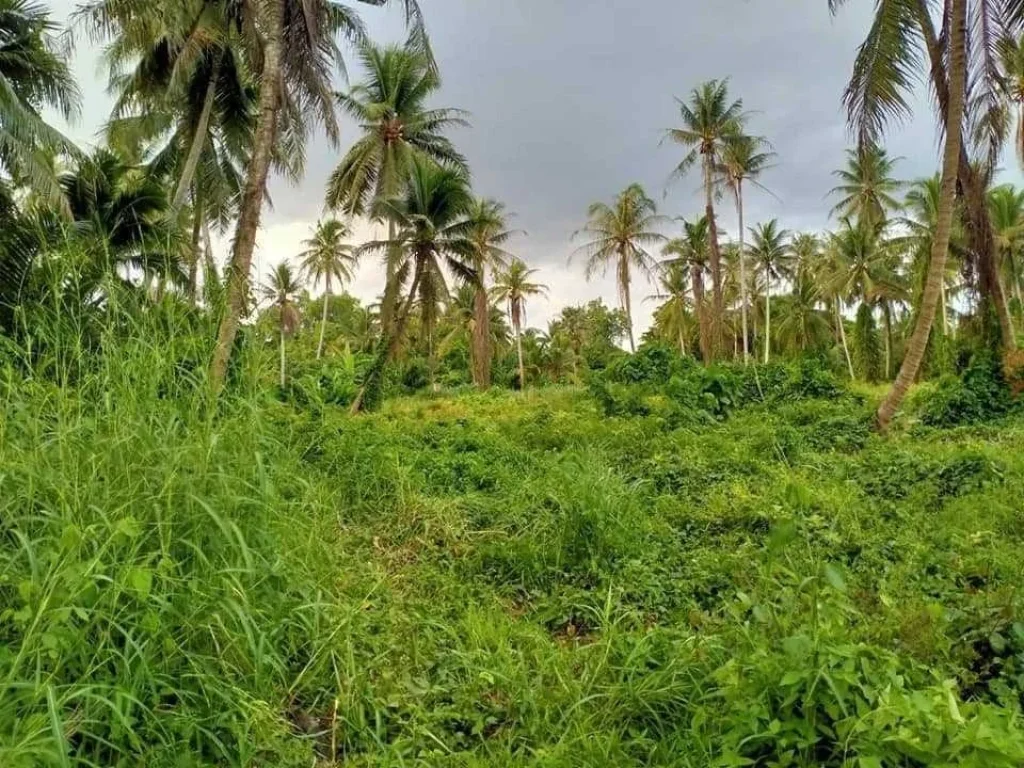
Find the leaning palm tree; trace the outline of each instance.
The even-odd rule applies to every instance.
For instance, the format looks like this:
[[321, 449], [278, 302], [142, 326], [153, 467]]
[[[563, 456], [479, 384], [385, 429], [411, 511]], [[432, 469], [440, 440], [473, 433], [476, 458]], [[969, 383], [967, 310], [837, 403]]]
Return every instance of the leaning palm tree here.
[[839, 183], [828, 193], [840, 199], [832, 210], [832, 214], [841, 218], [852, 218], [871, 226], [881, 224], [894, 212], [900, 210], [900, 202], [896, 196], [903, 184], [893, 177], [893, 171], [898, 159], [889, 157], [884, 149], [873, 145], [857, 150], [847, 150], [847, 162], [845, 167], [833, 173]]
[[682, 177], [699, 162], [701, 166], [705, 198], [705, 216], [708, 221], [709, 249], [714, 308], [712, 319], [712, 355], [720, 355], [722, 350], [725, 312], [720, 249], [714, 205], [714, 182], [716, 169], [720, 164], [727, 145], [741, 136], [745, 117], [741, 100], [730, 101], [728, 93], [728, 80], [712, 80], [702, 84], [692, 91], [688, 102], [678, 99], [683, 126], [668, 130], [665, 138], [689, 150], [673, 172], [673, 178]]
[[495, 277], [495, 283], [490, 294], [497, 300], [506, 302], [509, 319], [513, 327], [516, 343], [520, 383], [520, 388], [525, 390], [526, 384], [522, 344], [522, 326], [526, 316], [526, 301], [528, 297], [547, 294], [547, 286], [531, 280], [537, 270], [528, 268], [522, 260], [516, 258], [509, 264], [507, 269], [498, 272]]
[[647, 277], [653, 272], [655, 263], [646, 248], [668, 239], [653, 228], [664, 219], [656, 214], [656, 205], [639, 184], [633, 184], [620, 193], [611, 206], [603, 203], [594, 203], [588, 210], [589, 221], [583, 228], [574, 234], [574, 238], [582, 235], [591, 236], [592, 240], [575, 251], [586, 256], [586, 275], [588, 280], [599, 272], [605, 273], [610, 264], [614, 264], [620, 305], [626, 316], [631, 351], [635, 352], [631, 299], [631, 285], [634, 269]]
[[[427, 107], [426, 102], [440, 87], [441, 81], [427, 52], [414, 45], [380, 47], [366, 42], [358, 53], [366, 78], [348, 92], [335, 95], [341, 109], [359, 124], [362, 134], [351, 147], [329, 178], [326, 193], [326, 205], [352, 216], [372, 213], [374, 203], [399, 196], [408, 180], [411, 158], [421, 155], [443, 164], [465, 168], [465, 161], [444, 133], [448, 128], [466, 126], [465, 113], [456, 109]], [[394, 277], [399, 254], [392, 252], [388, 254], [382, 317], [386, 325], [392, 321], [398, 294]], [[394, 239], [393, 223], [389, 221], [389, 239]]]
[[[66, 59], [59, 53], [54, 39], [59, 27], [49, 18], [49, 12], [43, 5], [27, 0], [0, 0], [0, 139], [0, 169], [6, 177], [24, 182], [49, 203], [66, 211], [53, 165], [44, 159], [45, 151], [74, 152], [73, 144], [41, 118], [43, 108], [54, 108], [67, 119], [78, 111], [79, 93]], [[1, 192], [10, 201], [10, 192], [4, 179]]]
[[[475, 252], [469, 236], [473, 227], [469, 218], [473, 204], [468, 175], [462, 168], [444, 167], [425, 157], [417, 156], [412, 159], [408, 185], [403, 195], [378, 203], [377, 215], [395, 218], [395, 238], [366, 243], [358, 252], [384, 252], [393, 249], [402, 256], [396, 265], [395, 278], [400, 287], [408, 285], [405, 297], [397, 308], [393, 325], [385, 329], [376, 360], [367, 372], [362, 389], [352, 405], [353, 414], [367, 407], [375, 407], [379, 399], [381, 379], [385, 365], [396, 352], [405, 332], [414, 305], [419, 302], [422, 311], [432, 313], [445, 287], [445, 268], [463, 281], [470, 282], [475, 274], [470, 262]], [[430, 329], [426, 327], [425, 332], [429, 339]], [[432, 314], [423, 318], [433, 320]]]
[[283, 390], [286, 384], [286, 360], [285, 339], [294, 333], [299, 323], [299, 316], [296, 304], [297, 296], [302, 289], [302, 285], [287, 262], [281, 262], [269, 273], [267, 280], [261, 287], [261, 293], [264, 298], [270, 301], [276, 312], [279, 338], [280, 360], [280, 385]]
[[683, 221], [683, 236], [671, 240], [664, 246], [662, 253], [666, 258], [662, 265], [668, 269], [678, 268], [690, 270], [690, 281], [694, 303], [694, 310], [697, 316], [699, 332], [698, 338], [702, 360], [706, 363], [711, 361], [711, 321], [706, 299], [705, 278], [709, 263], [708, 232], [708, 221], [705, 216], [694, 222]]
[[352, 235], [348, 225], [336, 219], [329, 219], [318, 223], [312, 237], [304, 241], [305, 250], [300, 254], [301, 267], [306, 277], [315, 287], [322, 281], [325, 289], [320, 332], [316, 355], [317, 360], [322, 358], [329, 307], [332, 294], [332, 280], [336, 280], [340, 283], [350, 280], [357, 262], [353, 247], [344, 241]]
[[773, 282], [789, 275], [792, 258], [789, 242], [790, 234], [788, 230], [780, 229], [776, 218], [750, 229], [752, 240], [751, 255], [756, 266], [764, 274], [765, 291], [764, 363], [768, 363], [770, 358], [771, 338], [771, 298]]
[[[972, 167], [962, 133], [966, 117], [974, 128], [1000, 126], [998, 96], [1002, 79], [991, 55], [996, 49], [994, 36], [1001, 30], [1017, 28], [1024, 13], [1024, 3], [978, 0], [969, 25], [967, 0], [946, 0], [941, 34], [936, 28], [930, 3], [876, 3], [874, 22], [858, 52], [844, 100], [860, 146], [878, 144], [887, 125], [910, 114], [910, 96], [921, 74], [930, 79], [945, 140], [943, 158], [940, 209], [926, 286], [913, 332], [894, 386], [878, 410], [878, 424], [885, 430], [917, 375], [925, 353], [944, 277], [958, 183], [963, 193], [968, 249], [977, 265], [982, 296], [992, 304], [1000, 321], [1003, 346], [1015, 348], [1007, 305], [999, 283], [995, 252], [984, 189], [987, 172], [994, 164], [1002, 138], [1000, 130], [986, 131], [987, 159], [982, 174]], [[969, 67], [977, 76], [971, 78], [972, 102], [977, 108], [967, 114], [965, 93]], [[833, 12], [846, 0], [829, 0]], [[927, 53], [927, 68], [922, 67], [921, 48]], [[981, 58], [974, 68], [967, 54]]]
[[[254, 33], [251, 42], [258, 51], [260, 83], [273, 85], [260, 88], [251, 156], [239, 205], [239, 214], [227, 278], [226, 299], [210, 369], [211, 385], [216, 393], [223, 385], [230, 354], [241, 319], [246, 310], [250, 271], [274, 147], [281, 141], [291, 142], [295, 156], [301, 157], [306, 133], [314, 125], [323, 126], [329, 138], [336, 139], [338, 130], [329, 80], [331, 70], [342, 65], [341, 50], [336, 41], [338, 33], [361, 38], [362, 26], [351, 9], [331, 0], [267, 0], [244, 7], [254, 9], [254, 17], [247, 20], [246, 27]], [[401, 0], [415, 32], [423, 29], [416, 0]], [[384, 5], [389, 0], [361, 0], [376, 5]], [[416, 37], [425, 45], [425, 36], [418, 31]]]
[[493, 352], [490, 342], [490, 302], [488, 297], [487, 278], [488, 269], [501, 269], [507, 264], [512, 255], [503, 248], [516, 233], [508, 227], [509, 215], [501, 202], [488, 199], [477, 199], [469, 213], [470, 229], [469, 238], [473, 246], [473, 252], [470, 261], [474, 274], [472, 282], [475, 292], [474, 309], [474, 321], [471, 347], [472, 355], [473, 380], [478, 387], [485, 389], [490, 386], [492, 356]]
[[[978, 278], [978, 290], [982, 301], [992, 308], [999, 320], [1000, 332], [991, 343], [1013, 350], [1016, 346], [1006, 298], [1001, 289], [997, 259], [985, 193], [1007, 132], [1006, 108], [1002, 100], [1005, 79], [998, 63], [998, 39], [1004, 30], [1020, 30], [1024, 15], [1024, 4], [1018, 0], [976, 0], [963, 6], [968, 18], [964, 32], [964, 67], [969, 74], [970, 109], [964, 99], [953, 101], [953, 66], [951, 20], [957, 18], [962, 8], [946, 0], [939, 18], [945, 20], [941, 29], [937, 29], [933, 3], [913, 2], [876, 2], [874, 20], [858, 53], [844, 97], [851, 126], [861, 146], [879, 143], [887, 126], [911, 115], [912, 94], [920, 78], [927, 77], [937, 105], [940, 127], [955, 119], [961, 119], [974, 142], [968, 142], [962, 132], [956, 170], [956, 186], [962, 192], [966, 253]], [[830, 9], [834, 12], [846, 0], [829, 0]], [[977, 150], [982, 161], [973, 162], [968, 150]]]
[[741, 299], [741, 320], [743, 355], [745, 365], [749, 362], [748, 298], [748, 285], [744, 236], [743, 185], [747, 181], [759, 186], [757, 179], [770, 165], [772, 158], [776, 155], [768, 147], [767, 141], [761, 137], [741, 136], [725, 144], [718, 168], [721, 180], [733, 195], [738, 217], [739, 278]]

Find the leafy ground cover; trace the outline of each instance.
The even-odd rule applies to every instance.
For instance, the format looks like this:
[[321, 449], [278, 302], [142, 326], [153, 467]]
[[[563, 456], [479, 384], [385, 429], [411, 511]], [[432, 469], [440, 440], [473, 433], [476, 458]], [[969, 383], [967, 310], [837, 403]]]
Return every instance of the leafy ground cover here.
[[[707, 371], [641, 354], [588, 388], [395, 399], [374, 416], [351, 418], [342, 408], [300, 408], [260, 391], [238, 391], [214, 412], [177, 362], [187, 356], [187, 338], [98, 357], [85, 372], [9, 348], [0, 388], [0, 765], [408, 766], [1018, 766], [1024, 759], [1020, 708], [1024, 682], [1024, 629], [1019, 592], [1024, 580], [1024, 420], [1016, 413], [953, 428], [940, 419], [914, 418], [888, 439], [870, 432], [874, 390], [846, 391], [810, 364], [738, 373]], [[922, 390], [915, 405], [920, 415], [946, 400]]]

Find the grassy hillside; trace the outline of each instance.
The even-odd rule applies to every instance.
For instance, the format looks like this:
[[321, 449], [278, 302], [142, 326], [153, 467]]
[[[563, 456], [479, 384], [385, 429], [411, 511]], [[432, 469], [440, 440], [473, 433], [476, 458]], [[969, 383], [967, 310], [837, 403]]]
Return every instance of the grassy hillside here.
[[885, 440], [870, 434], [871, 393], [750, 398], [718, 419], [687, 419], [646, 393], [624, 415], [606, 416], [599, 397], [578, 389], [395, 400], [377, 415], [352, 419], [341, 410], [307, 411], [276, 401], [271, 393], [238, 392], [214, 413], [179, 365], [183, 349], [137, 341], [122, 354], [102, 356], [85, 372], [54, 365], [65, 381], [27, 374], [26, 350], [8, 350], [0, 395], [0, 764], [13, 767], [45, 765], [448, 766], [1017, 766], [1024, 760], [1024, 735], [1018, 713], [1024, 682], [1024, 636], [1019, 591], [1024, 582], [1024, 418], [953, 429], [912, 426]]

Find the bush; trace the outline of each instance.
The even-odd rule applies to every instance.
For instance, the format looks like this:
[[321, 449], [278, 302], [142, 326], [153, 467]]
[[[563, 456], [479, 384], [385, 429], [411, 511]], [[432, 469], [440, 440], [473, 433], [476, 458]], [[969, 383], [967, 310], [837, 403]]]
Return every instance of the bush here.
[[980, 423], [1004, 416], [1012, 405], [1010, 390], [1006, 380], [1002, 364], [992, 352], [982, 351], [975, 354], [960, 377], [944, 377], [940, 379], [929, 400], [925, 402], [920, 417], [923, 424], [935, 427], [951, 427], [960, 425]]

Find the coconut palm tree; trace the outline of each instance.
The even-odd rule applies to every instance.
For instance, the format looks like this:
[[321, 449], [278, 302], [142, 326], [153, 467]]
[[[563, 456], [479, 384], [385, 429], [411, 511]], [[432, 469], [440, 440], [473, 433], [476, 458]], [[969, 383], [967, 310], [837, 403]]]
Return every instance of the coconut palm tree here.
[[657, 215], [656, 205], [639, 184], [632, 184], [619, 194], [611, 206], [603, 203], [594, 203], [588, 210], [589, 221], [582, 229], [573, 234], [573, 238], [583, 235], [591, 237], [591, 241], [580, 247], [575, 253], [586, 256], [586, 276], [589, 281], [597, 272], [606, 273], [609, 266], [614, 263], [620, 306], [626, 315], [631, 352], [635, 350], [630, 290], [634, 270], [645, 276], [650, 276], [656, 264], [646, 249], [668, 239], [654, 229], [665, 218]]
[[705, 275], [709, 266], [709, 250], [708, 219], [703, 217], [694, 222], [683, 221], [683, 236], [669, 241], [661, 251], [666, 258], [663, 264], [666, 268], [671, 269], [677, 266], [682, 269], [689, 269], [694, 303], [694, 309], [698, 319], [700, 352], [704, 362], [710, 362], [712, 344], [710, 311], [707, 305], [705, 286]]
[[546, 285], [531, 281], [537, 270], [531, 269], [521, 260], [516, 258], [511, 261], [507, 268], [497, 273], [491, 295], [497, 300], [506, 302], [509, 319], [513, 327], [516, 343], [520, 383], [520, 388], [524, 390], [526, 386], [525, 371], [522, 347], [522, 327], [526, 317], [526, 299], [532, 296], [546, 295], [548, 289]]
[[768, 363], [770, 358], [771, 336], [771, 297], [773, 281], [789, 276], [792, 257], [789, 245], [790, 231], [780, 228], [776, 218], [749, 229], [752, 239], [751, 252], [756, 268], [762, 272], [765, 282], [765, 319], [764, 342], [764, 363]]
[[[381, 47], [366, 42], [358, 52], [365, 79], [346, 93], [335, 94], [340, 108], [359, 124], [362, 133], [327, 180], [326, 205], [350, 215], [374, 215], [374, 203], [400, 195], [408, 179], [411, 158], [420, 154], [442, 164], [466, 168], [465, 160], [444, 133], [447, 129], [467, 125], [464, 111], [447, 108], [428, 108], [426, 103], [440, 87], [441, 82], [430, 56], [421, 47], [410, 45]], [[397, 287], [394, 276], [399, 254], [392, 252], [387, 256], [387, 272], [382, 312], [385, 325], [391, 322], [397, 299]], [[389, 232], [389, 239], [395, 239], [393, 227]]]
[[742, 135], [745, 116], [741, 100], [729, 101], [728, 80], [711, 80], [700, 85], [692, 91], [687, 102], [677, 98], [683, 127], [668, 130], [665, 138], [684, 147], [688, 152], [673, 172], [673, 178], [681, 178], [700, 162], [705, 196], [705, 216], [708, 221], [709, 249], [713, 296], [712, 337], [712, 354], [717, 357], [722, 351], [725, 312], [721, 264], [721, 254], [714, 205], [714, 185], [716, 170], [720, 165], [727, 145]]
[[[1009, 313], [999, 280], [985, 191], [984, 174], [972, 167], [962, 133], [966, 116], [987, 145], [986, 169], [994, 165], [1002, 139], [999, 94], [1002, 79], [993, 54], [1000, 30], [1017, 28], [1024, 13], [1024, 3], [980, 0], [972, 10], [972, 22], [968, 25], [968, 0], [948, 0], [944, 8], [942, 33], [937, 32], [930, 3], [876, 3], [874, 21], [858, 53], [844, 98], [850, 122], [862, 147], [878, 143], [888, 123], [910, 115], [910, 96], [920, 74], [929, 76], [945, 138], [943, 158], [940, 210], [926, 287], [911, 338], [896, 383], [878, 410], [878, 425], [885, 430], [918, 372], [925, 353], [944, 276], [958, 182], [963, 192], [968, 250], [976, 261], [982, 296], [993, 305], [1000, 321], [1002, 344], [1011, 349], [1015, 347]], [[974, 62], [968, 60], [968, 51], [982, 60], [972, 71], [971, 94], [975, 108], [969, 116], [965, 108], [967, 73]], [[834, 12], [846, 0], [829, 0], [830, 9]], [[927, 53], [927, 69], [922, 71], [921, 48]]]
[[825, 316], [819, 308], [820, 294], [818, 285], [809, 266], [800, 266], [793, 271], [792, 288], [788, 296], [783, 297], [783, 309], [782, 316], [777, 328], [777, 337], [782, 347], [802, 352], [819, 343], [828, 335], [829, 325]]
[[749, 363], [748, 299], [749, 286], [747, 276], [744, 233], [743, 188], [746, 181], [761, 186], [756, 179], [768, 168], [775, 155], [769, 148], [767, 141], [763, 138], [743, 135], [726, 143], [723, 149], [718, 169], [721, 181], [733, 195], [738, 217], [739, 278], [741, 299], [741, 319], [743, 354], [744, 364]]
[[830, 191], [828, 195], [840, 197], [839, 201], [832, 210], [832, 215], [859, 220], [870, 226], [876, 225], [886, 221], [890, 213], [900, 210], [900, 203], [896, 196], [903, 184], [892, 176], [897, 159], [889, 157], [883, 148], [872, 145], [858, 150], [847, 150], [847, 167], [834, 171], [834, 175], [840, 183]]
[[366, 243], [358, 252], [386, 252], [391, 248], [402, 257], [396, 265], [395, 278], [400, 287], [408, 286], [406, 296], [397, 308], [393, 327], [385, 330], [377, 358], [366, 375], [363, 388], [351, 407], [354, 413], [377, 404], [382, 373], [387, 361], [394, 355], [403, 336], [414, 305], [419, 302], [424, 315], [425, 334], [430, 338], [430, 327], [441, 293], [446, 290], [445, 268], [465, 282], [471, 282], [475, 274], [471, 262], [475, 249], [470, 238], [472, 226], [469, 216], [474, 206], [467, 172], [459, 167], [441, 166], [422, 155], [411, 159], [411, 173], [404, 195], [380, 203], [382, 214], [395, 218], [395, 238]]
[[989, 204], [994, 236], [1006, 294], [1015, 298], [1019, 307], [1022, 306], [1021, 283], [1021, 246], [1024, 241], [1024, 190], [1017, 190], [1011, 185], [1005, 185], [992, 189], [989, 194]]
[[[42, 150], [76, 153], [72, 143], [43, 120], [40, 112], [45, 108], [55, 109], [67, 119], [77, 113], [80, 96], [66, 58], [60, 54], [54, 40], [58, 27], [51, 19], [47, 8], [30, 0], [0, 0], [0, 140], [0, 171], [17, 182], [24, 182], [48, 203], [66, 212], [53, 165], [45, 161]], [[10, 190], [4, 180], [0, 194], [10, 203]]]
[[681, 355], [687, 355], [686, 338], [689, 322], [689, 313], [688, 309], [690, 286], [689, 270], [685, 264], [675, 261], [666, 265], [658, 274], [659, 292], [647, 298], [664, 302], [654, 311], [655, 327], [668, 337], [676, 340]]
[[[362, 26], [352, 10], [331, 0], [268, 0], [245, 8], [253, 8], [254, 16], [243, 26], [256, 34], [250, 42], [258, 51], [260, 89], [251, 155], [242, 192], [227, 282], [225, 305], [210, 369], [211, 384], [215, 392], [222, 387], [230, 354], [240, 321], [245, 311], [251, 265], [274, 148], [280, 140], [290, 141], [294, 149], [290, 151], [300, 158], [307, 129], [315, 125], [322, 126], [330, 139], [337, 139], [337, 124], [329, 79], [331, 70], [342, 65], [341, 51], [336, 41], [338, 33], [361, 38]], [[401, 0], [418, 42], [425, 44], [421, 17], [415, 0]], [[388, 0], [360, 0], [376, 5], [388, 4]]]
[[492, 353], [490, 341], [490, 303], [488, 295], [487, 276], [488, 269], [502, 269], [512, 256], [503, 247], [516, 233], [508, 227], [509, 215], [501, 202], [488, 199], [476, 199], [468, 216], [471, 224], [469, 238], [473, 246], [473, 252], [470, 262], [474, 272], [472, 284], [475, 291], [475, 318], [471, 349], [472, 353], [473, 381], [478, 387], [485, 389], [490, 386]]
[[261, 287], [261, 293], [264, 299], [268, 299], [276, 311], [279, 339], [280, 361], [280, 388], [284, 388], [286, 384], [286, 360], [285, 339], [294, 333], [300, 323], [296, 300], [303, 287], [288, 262], [281, 262], [269, 273], [266, 281]]
[[352, 245], [345, 242], [351, 235], [351, 230], [347, 224], [336, 219], [329, 219], [317, 223], [313, 236], [304, 241], [305, 250], [300, 254], [301, 267], [306, 278], [315, 287], [322, 281], [325, 289], [320, 333], [317, 348], [316, 359], [321, 359], [323, 352], [329, 305], [332, 294], [332, 280], [337, 280], [340, 285], [351, 279], [358, 261]]

